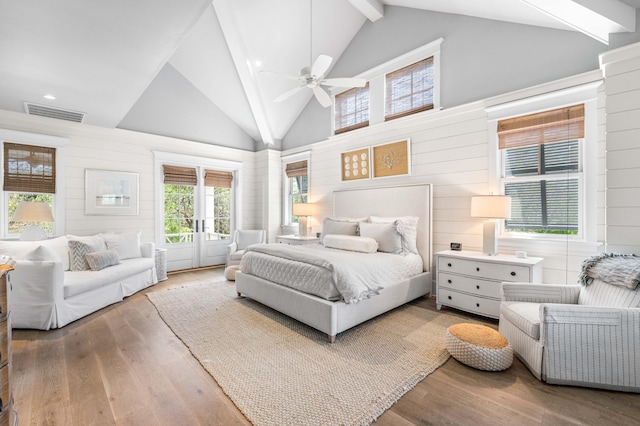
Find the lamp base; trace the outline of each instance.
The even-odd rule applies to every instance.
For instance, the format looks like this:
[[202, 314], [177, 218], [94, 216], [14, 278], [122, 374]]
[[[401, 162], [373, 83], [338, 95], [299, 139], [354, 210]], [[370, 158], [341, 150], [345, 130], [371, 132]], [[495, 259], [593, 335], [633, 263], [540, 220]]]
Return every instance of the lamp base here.
[[483, 228], [483, 252], [488, 255], [491, 256], [497, 255], [497, 242], [496, 225], [496, 221], [492, 220], [484, 221]]
[[308, 234], [307, 226], [307, 222], [308, 218], [305, 216], [299, 216], [299, 227], [300, 227], [299, 231], [299, 235], [305, 238]]
[[20, 241], [36, 241], [43, 240], [47, 239], [47, 235], [44, 230], [40, 227], [36, 225], [30, 225], [24, 230], [20, 236]]

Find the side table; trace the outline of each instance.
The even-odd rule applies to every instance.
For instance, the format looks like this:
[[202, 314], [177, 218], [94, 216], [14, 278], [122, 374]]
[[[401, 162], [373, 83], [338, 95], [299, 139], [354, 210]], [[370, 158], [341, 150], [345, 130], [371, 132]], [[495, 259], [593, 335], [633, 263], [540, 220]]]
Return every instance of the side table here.
[[155, 253], [155, 263], [158, 281], [163, 281], [168, 279], [167, 272], [167, 249], [161, 248], [156, 248]]

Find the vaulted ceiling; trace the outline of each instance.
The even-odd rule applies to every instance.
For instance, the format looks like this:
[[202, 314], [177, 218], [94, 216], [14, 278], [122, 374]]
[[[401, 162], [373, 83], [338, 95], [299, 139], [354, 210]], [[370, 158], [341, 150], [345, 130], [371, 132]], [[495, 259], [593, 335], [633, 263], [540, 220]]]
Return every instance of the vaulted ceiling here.
[[607, 44], [609, 33], [636, 31], [636, 9], [640, 7], [640, 0], [318, 0], [138, 0], [83, 1], [73, 0], [0, 0], [0, 109], [25, 112], [25, 102], [84, 113], [83, 123], [110, 128], [120, 128], [252, 150], [263, 143], [270, 144], [283, 138], [312, 97], [310, 90], [303, 90], [282, 102], [274, 102], [275, 98], [299, 84], [294, 78], [302, 67], [310, 65], [319, 54], [331, 55], [335, 64], [364, 23], [384, 19], [385, 7], [405, 7], [579, 32]]

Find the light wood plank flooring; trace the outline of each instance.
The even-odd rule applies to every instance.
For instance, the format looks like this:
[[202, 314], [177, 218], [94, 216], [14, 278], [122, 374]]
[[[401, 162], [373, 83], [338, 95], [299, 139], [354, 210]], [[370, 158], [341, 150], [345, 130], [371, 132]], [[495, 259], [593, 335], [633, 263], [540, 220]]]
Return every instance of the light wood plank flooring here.
[[[58, 330], [46, 331], [14, 330], [12, 385], [20, 425], [242, 425], [249, 423], [162, 320], [145, 296], [146, 292], [220, 280], [224, 276], [221, 268], [171, 274], [168, 280]], [[640, 424], [640, 395], [562, 386], [546, 385], [536, 380], [518, 360], [506, 372], [492, 373], [471, 369], [451, 358], [447, 363], [420, 383], [379, 418], [376, 424], [383, 425], [629, 425]], [[421, 299], [416, 305], [435, 311], [434, 299]]]

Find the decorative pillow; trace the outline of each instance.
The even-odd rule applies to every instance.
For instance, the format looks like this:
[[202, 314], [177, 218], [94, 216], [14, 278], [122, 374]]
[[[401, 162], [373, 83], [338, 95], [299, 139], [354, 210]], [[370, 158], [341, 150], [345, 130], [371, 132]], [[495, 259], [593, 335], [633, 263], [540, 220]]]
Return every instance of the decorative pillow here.
[[89, 266], [92, 271], [98, 271], [105, 268], [109, 266], [115, 265], [120, 263], [118, 253], [115, 249], [109, 249], [111, 250], [101, 251], [86, 254], [85, 258]]
[[402, 241], [401, 236], [398, 232], [395, 224], [360, 222], [360, 237], [367, 237], [375, 239], [378, 243], [378, 251], [396, 254], [402, 253]]
[[372, 238], [358, 236], [342, 235], [328, 234], [323, 239], [325, 247], [367, 253], [375, 253], [378, 249], [378, 242]]
[[5, 255], [10, 257], [14, 260], [38, 260], [36, 259], [29, 259], [28, 257], [34, 250], [40, 246], [46, 247], [56, 256], [57, 260], [61, 261], [63, 265], [63, 270], [68, 271], [69, 267], [68, 240], [66, 236], [62, 236], [56, 238], [39, 241], [0, 241], [0, 255]]
[[358, 232], [358, 222], [357, 221], [333, 219], [331, 218], [325, 218], [323, 221], [323, 227], [321, 239], [321, 243], [325, 242], [324, 241], [324, 237], [329, 234], [336, 235], [346, 235], [357, 236]]
[[25, 255], [24, 259], [32, 261], [59, 261], [58, 257], [56, 256], [54, 252], [45, 246], [40, 245], [36, 248], [30, 252]]
[[116, 251], [120, 259], [138, 258], [142, 257], [140, 239], [141, 235], [141, 231], [133, 231], [135, 232], [113, 233], [112, 232], [101, 234], [106, 244], [107, 249]]
[[86, 255], [89, 253], [107, 250], [103, 239], [98, 236], [94, 236], [90, 237], [70, 237], [68, 242], [70, 255], [70, 271], [82, 271], [89, 270], [90, 268], [86, 260]]
[[369, 220], [373, 223], [392, 223], [396, 224], [398, 232], [399, 232], [402, 238], [402, 242], [403, 252], [409, 252], [418, 254], [417, 243], [417, 225], [419, 218], [412, 216], [390, 217], [385, 217], [371, 216]]

